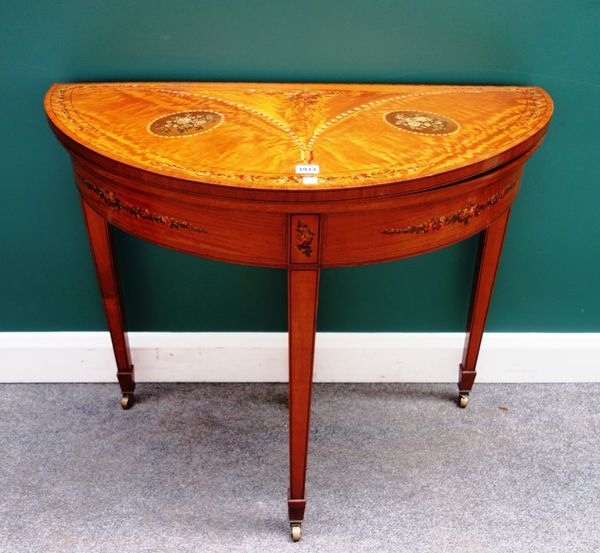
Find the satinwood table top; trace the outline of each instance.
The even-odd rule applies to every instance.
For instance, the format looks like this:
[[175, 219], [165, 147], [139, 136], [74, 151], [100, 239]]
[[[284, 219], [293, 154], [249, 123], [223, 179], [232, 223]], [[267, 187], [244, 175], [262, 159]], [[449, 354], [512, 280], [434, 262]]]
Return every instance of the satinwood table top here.
[[552, 114], [552, 102], [547, 93], [538, 87], [341, 84], [205, 83], [137, 83], [58, 83], [49, 90], [44, 103], [54, 129], [94, 153], [149, 172], [185, 180], [219, 185], [263, 189], [338, 189], [398, 183], [440, 175], [437, 186], [455, 180], [466, 167], [471, 175], [487, 171], [531, 149], [543, 134]]

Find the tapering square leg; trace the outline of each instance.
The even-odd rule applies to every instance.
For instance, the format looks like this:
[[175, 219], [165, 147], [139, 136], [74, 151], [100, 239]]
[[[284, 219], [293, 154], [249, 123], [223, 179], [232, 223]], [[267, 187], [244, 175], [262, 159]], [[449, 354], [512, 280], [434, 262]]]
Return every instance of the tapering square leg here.
[[123, 396], [121, 402], [122, 408], [129, 408], [132, 403], [135, 386], [134, 371], [131, 363], [125, 325], [120, 298], [115, 259], [108, 225], [107, 221], [86, 202], [82, 200], [82, 206], [99, 283], [117, 367], [117, 377]]
[[460, 366], [458, 386], [459, 390], [459, 405], [464, 408], [468, 403], [469, 395], [476, 377], [476, 366], [489, 307], [505, 234], [511, 210], [506, 210], [503, 214], [493, 221], [481, 232], [479, 253], [475, 273], [473, 291], [462, 362]]
[[[319, 277], [319, 269], [289, 269], [288, 274], [289, 357], [289, 443], [290, 465], [290, 482], [288, 502], [289, 519], [292, 526], [292, 539], [299, 539], [300, 531], [300, 523], [303, 519], [306, 502], [305, 489], [310, 419], [311, 398]], [[297, 537], [293, 534], [297, 531]]]

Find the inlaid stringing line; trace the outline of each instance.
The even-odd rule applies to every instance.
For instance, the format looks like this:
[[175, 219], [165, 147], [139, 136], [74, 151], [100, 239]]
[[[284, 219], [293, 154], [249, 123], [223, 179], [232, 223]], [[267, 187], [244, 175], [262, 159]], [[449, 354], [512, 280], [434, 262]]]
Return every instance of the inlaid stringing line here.
[[[481, 93], [485, 91], [480, 87], [458, 89], [448, 88], [432, 91], [402, 94], [371, 101], [357, 106], [339, 114], [318, 127], [306, 144], [288, 127], [276, 119], [242, 103], [215, 97], [201, 93], [150, 87], [144, 84], [132, 83], [122, 83], [120, 88], [134, 88], [151, 92], [158, 92], [183, 97], [198, 97], [228, 105], [254, 114], [267, 121], [281, 130], [290, 137], [300, 148], [301, 159], [314, 148], [315, 143], [324, 132], [346, 119], [361, 111], [373, 108], [395, 100], [402, 101], [414, 97], [461, 93]], [[175, 169], [200, 176], [219, 177], [230, 179], [239, 179], [240, 175], [227, 173], [192, 169], [172, 163], [168, 163], [156, 160], [148, 160], [149, 163], [158, 167], [166, 167]], [[434, 163], [429, 163], [424, 165], [390, 169], [383, 169], [364, 175], [354, 175], [353, 180], [359, 181], [371, 178], [411, 173], [434, 165]], [[59, 89], [57, 103], [61, 106], [61, 110], [66, 119], [78, 128], [83, 130], [80, 122], [74, 119], [68, 110], [64, 97], [65, 92], [77, 88], [89, 88], [99, 86], [93, 83], [81, 85], [66, 85]], [[526, 104], [524, 110], [513, 124], [520, 126], [524, 124], [521, 120], [530, 106], [529, 97], [535, 98], [531, 112], [527, 119], [528, 123], [534, 118], [543, 100], [535, 90], [527, 91]], [[256, 181], [268, 181], [278, 184], [282, 184], [300, 181], [295, 175], [282, 175], [273, 177], [248, 175], [243, 176], [242, 180]], [[494, 91], [508, 93], [523, 92], [520, 88], [508, 87], [500, 87]], [[321, 175], [320, 180], [334, 182], [341, 177]], [[64, 99], [61, 104], [61, 93]]]

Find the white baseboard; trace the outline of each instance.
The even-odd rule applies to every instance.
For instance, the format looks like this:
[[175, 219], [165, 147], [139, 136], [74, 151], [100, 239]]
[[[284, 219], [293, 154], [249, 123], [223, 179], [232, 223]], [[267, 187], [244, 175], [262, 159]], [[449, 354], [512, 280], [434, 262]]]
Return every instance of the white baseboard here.
[[[128, 334], [137, 382], [287, 382], [287, 335], [282, 333], [132, 333]], [[464, 339], [463, 333], [318, 333], [316, 342], [315, 365], [315, 382], [456, 382]], [[484, 336], [479, 362], [477, 382], [600, 382], [600, 333], [489, 333]], [[115, 382], [115, 366], [108, 332], [33, 332], [29, 333], [0, 333], [0, 382]]]

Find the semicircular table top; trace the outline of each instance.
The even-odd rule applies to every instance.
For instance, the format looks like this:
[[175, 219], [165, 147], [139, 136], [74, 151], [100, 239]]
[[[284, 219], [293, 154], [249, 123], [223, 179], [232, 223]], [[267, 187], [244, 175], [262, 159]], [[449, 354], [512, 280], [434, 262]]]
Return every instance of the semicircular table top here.
[[[155, 83], [59, 83], [50, 89], [45, 100], [46, 110], [55, 130], [97, 154], [152, 173], [209, 184], [264, 189], [339, 189], [409, 181], [449, 173], [468, 166], [473, 174], [489, 170], [531, 149], [544, 133], [552, 113], [552, 102], [547, 93], [538, 87], [353, 84]], [[298, 164], [318, 165], [318, 173], [309, 186], [297, 169]]]

